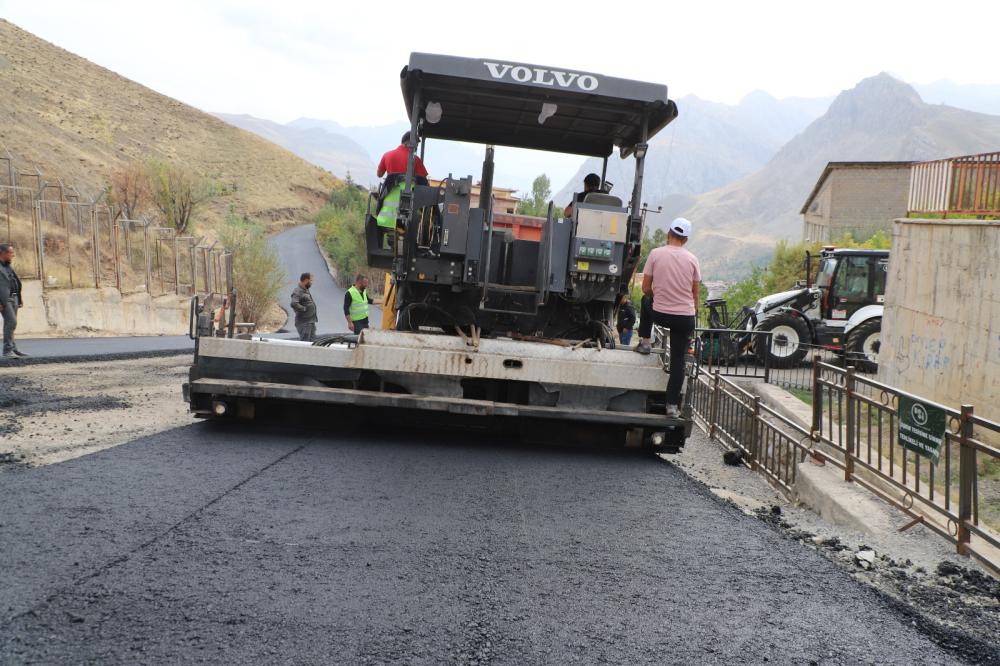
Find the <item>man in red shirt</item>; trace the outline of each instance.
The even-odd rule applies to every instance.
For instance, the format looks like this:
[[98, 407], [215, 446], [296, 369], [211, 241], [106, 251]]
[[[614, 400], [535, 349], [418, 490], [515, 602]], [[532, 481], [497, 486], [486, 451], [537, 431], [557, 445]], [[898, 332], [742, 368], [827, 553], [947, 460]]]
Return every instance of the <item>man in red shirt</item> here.
[[651, 251], [643, 269], [643, 294], [639, 330], [640, 341], [635, 351], [644, 354], [650, 354], [650, 338], [653, 324], [669, 329], [670, 347], [669, 377], [666, 392], [666, 416], [675, 417], [679, 415], [680, 398], [684, 377], [685, 356], [691, 336], [696, 327], [697, 304], [701, 277], [699, 262], [693, 254], [684, 248], [691, 234], [691, 223], [683, 218], [677, 218], [669, 226], [667, 244]]
[[[381, 178], [387, 174], [405, 174], [407, 166], [409, 150], [407, 145], [410, 140], [410, 132], [407, 132], [402, 136], [400, 145], [397, 148], [387, 152], [382, 157], [377, 168], [377, 177]], [[420, 177], [426, 178], [428, 173], [420, 157], [415, 155], [414, 175]]]
[[[387, 176], [380, 189], [380, 200], [376, 215], [377, 226], [387, 229], [395, 228], [400, 198], [405, 182], [405, 176], [409, 155], [410, 132], [406, 132], [402, 137], [400, 145], [396, 149], [386, 152], [382, 157], [377, 168], [377, 177]], [[419, 156], [414, 156], [414, 182], [418, 185], [428, 185], [427, 178], [428, 173]]]

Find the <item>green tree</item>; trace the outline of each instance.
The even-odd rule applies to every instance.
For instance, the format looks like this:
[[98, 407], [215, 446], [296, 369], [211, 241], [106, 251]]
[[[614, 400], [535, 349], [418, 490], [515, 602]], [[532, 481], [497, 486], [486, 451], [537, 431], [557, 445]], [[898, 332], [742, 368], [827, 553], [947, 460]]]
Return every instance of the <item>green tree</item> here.
[[551, 182], [548, 176], [543, 173], [533, 180], [531, 193], [519, 204], [519, 211], [521, 214], [534, 216], [547, 216], [548, 210], [548, 205], [552, 194], [551, 189]]
[[239, 320], [249, 322], [257, 322], [261, 320], [275, 301], [285, 278], [275, 248], [269, 243], [262, 225], [248, 218], [239, 216], [231, 209], [220, 232], [220, 242], [233, 253], [233, 266], [234, 286], [237, 292], [236, 313]]
[[181, 234], [188, 232], [195, 215], [205, 202], [209, 200], [214, 193], [214, 188], [211, 182], [182, 167], [164, 161], [152, 160], [148, 165], [150, 199], [163, 216], [166, 225], [171, 227]]
[[650, 234], [648, 226], [644, 231], [638, 267], [638, 270], [641, 271], [645, 265], [651, 250], [661, 246], [665, 244], [667, 239], [666, 231], [662, 229], [657, 229]]

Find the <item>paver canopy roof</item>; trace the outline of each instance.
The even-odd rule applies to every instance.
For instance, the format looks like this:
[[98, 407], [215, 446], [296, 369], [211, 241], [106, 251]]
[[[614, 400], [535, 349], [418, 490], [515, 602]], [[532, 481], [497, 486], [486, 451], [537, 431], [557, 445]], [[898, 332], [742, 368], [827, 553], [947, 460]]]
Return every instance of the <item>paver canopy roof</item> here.
[[[644, 113], [648, 120], [648, 137], [652, 137], [677, 116], [677, 106], [668, 98], [666, 85], [621, 79], [597, 74], [504, 61], [413, 53], [401, 73], [401, 86], [408, 116], [418, 90], [425, 117], [423, 136], [433, 138], [527, 148], [601, 157], [609, 156], [617, 145], [627, 156], [641, 139], [641, 121]], [[435, 105], [440, 105], [440, 119], [431, 123], [437, 114]]]

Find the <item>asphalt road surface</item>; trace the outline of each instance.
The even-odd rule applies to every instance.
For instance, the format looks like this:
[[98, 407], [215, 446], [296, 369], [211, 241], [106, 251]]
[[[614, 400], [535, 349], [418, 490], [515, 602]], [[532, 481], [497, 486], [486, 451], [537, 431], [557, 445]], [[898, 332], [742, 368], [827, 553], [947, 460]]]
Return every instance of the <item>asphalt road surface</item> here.
[[588, 450], [518, 446], [491, 436], [449, 436], [391, 432], [343, 432], [339, 422], [322, 429], [197, 423], [57, 465], [1, 472], [0, 663], [441, 663], [649, 663], [942, 664], [957, 663], [879, 597], [825, 559], [716, 498], [673, 466], [654, 458]]
[[33, 357], [44, 358], [95, 357], [102, 356], [167, 351], [193, 351], [194, 343], [187, 335], [181, 336], [110, 337], [88, 338], [42, 338], [17, 340], [18, 348]]
[[[314, 225], [303, 225], [273, 236], [272, 242], [277, 249], [280, 262], [286, 273], [285, 284], [279, 297], [279, 303], [291, 317], [285, 329], [294, 332], [294, 327], [290, 301], [291, 293], [298, 284], [299, 276], [305, 272], [311, 273], [314, 281], [310, 291], [317, 305], [318, 321], [317, 334], [341, 332], [348, 332], [343, 310], [344, 289], [340, 288], [332, 278], [316, 243], [316, 230]], [[376, 327], [380, 327], [382, 314], [379, 307], [373, 305], [370, 309], [370, 320]]]

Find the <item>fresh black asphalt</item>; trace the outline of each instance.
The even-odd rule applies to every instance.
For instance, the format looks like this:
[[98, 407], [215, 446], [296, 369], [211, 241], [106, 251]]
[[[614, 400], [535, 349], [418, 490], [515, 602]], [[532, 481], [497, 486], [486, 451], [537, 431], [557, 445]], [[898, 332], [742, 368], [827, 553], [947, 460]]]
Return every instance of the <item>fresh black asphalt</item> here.
[[0, 472], [0, 663], [368, 663], [935, 664], [957, 663], [885, 601], [822, 557], [716, 498], [667, 462], [645, 456], [577, 449], [528, 447], [493, 436], [345, 431], [342, 418], [311, 428], [198, 423], [57, 465]]

